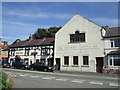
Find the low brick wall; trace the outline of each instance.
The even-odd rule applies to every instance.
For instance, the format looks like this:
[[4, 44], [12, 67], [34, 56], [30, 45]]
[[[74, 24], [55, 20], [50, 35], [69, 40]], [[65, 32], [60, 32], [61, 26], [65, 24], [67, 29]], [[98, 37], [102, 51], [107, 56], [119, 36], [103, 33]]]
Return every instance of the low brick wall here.
[[120, 75], [120, 69], [118, 68], [104, 68], [103, 71], [103, 73], [113, 74], [117, 74]]

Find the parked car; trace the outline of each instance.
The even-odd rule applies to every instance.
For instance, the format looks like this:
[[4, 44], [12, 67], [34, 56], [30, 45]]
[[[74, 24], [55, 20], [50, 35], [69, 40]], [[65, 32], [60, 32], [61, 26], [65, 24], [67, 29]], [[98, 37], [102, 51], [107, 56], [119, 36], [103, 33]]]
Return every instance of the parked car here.
[[12, 62], [12, 68], [21, 69], [25, 69], [26, 67], [22, 62], [16, 61], [14, 62]]
[[10, 62], [9, 64], [6, 60], [2, 60], [2, 68], [10, 68]]
[[43, 63], [39, 63], [41, 62], [37, 63], [34, 63], [30, 65], [29, 64], [29, 69], [32, 70], [37, 70], [46, 71], [44, 72], [49, 71], [53, 71], [52, 67], [50, 67], [46, 65]]

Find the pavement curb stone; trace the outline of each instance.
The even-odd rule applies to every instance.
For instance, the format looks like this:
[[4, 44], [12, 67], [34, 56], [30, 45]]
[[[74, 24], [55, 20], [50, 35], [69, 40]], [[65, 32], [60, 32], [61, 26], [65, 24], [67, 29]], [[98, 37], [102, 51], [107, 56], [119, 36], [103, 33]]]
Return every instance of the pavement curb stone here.
[[54, 73], [61, 73], [68, 74], [79, 75], [90, 76], [94, 76], [107, 77], [120, 78], [119, 75], [115, 74], [111, 74], [101, 73], [87, 72], [83, 72], [69, 71], [54, 71]]

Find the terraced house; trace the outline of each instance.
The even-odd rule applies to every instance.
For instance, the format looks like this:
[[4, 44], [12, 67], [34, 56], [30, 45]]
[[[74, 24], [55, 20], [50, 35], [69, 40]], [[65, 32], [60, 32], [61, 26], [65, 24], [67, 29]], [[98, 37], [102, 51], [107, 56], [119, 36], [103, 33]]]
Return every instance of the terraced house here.
[[104, 50], [105, 55], [104, 64], [104, 71], [110, 73], [116, 73], [120, 72], [118, 71], [120, 67], [120, 27], [115, 27], [111, 28], [107, 27], [108, 28], [103, 29], [103, 33], [104, 31], [103, 36], [105, 43], [105, 50], [104, 48], [105, 52]]
[[102, 72], [104, 59], [104, 43], [103, 38], [101, 34], [101, 27], [93, 22], [84, 17], [83, 17], [78, 14], [77, 14], [71, 18], [56, 34], [55, 37], [55, 46], [54, 61], [58, 67], [58, 70], [76, 71], [91, 72]]
[[13, 60], [14, 61], [16, 56], [20, 58], [21, 59], [20, 61], [25, 63], [26, 64], [30, 65], [31, 64], [35, 62], [40, 62], [40, 61], [45, 63], [47, 65], [52, 66], [53, 64], [53, 54], [54, 46], [53, 48], [54, 42], [54, 38], [50, 38], [38, 39], [32, 39], [30, 35], [29, 39], [25, 40], [16, 40], [16, 42], [9, 46], [9, 61], [11, 64]]

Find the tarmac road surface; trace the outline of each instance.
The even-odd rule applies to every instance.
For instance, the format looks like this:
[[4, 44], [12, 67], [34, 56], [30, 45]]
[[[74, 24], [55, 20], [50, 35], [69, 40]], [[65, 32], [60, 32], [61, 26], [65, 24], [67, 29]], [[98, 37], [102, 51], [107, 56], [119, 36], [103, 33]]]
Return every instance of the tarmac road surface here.
[[13, 88], [112, 88], [110, 89], [114, 88], [118, 88], [119, 84], [118, 83], [118, 78], [106, 77], [91, 76], [77, 75], [62, 73], [61, 74], [59, 73], [46, 72], [34, 71], [27, 70], [11, 69], [4, 69], [2, 70], [8, 73], [12, 73], [12, 77], [14, 82]]

